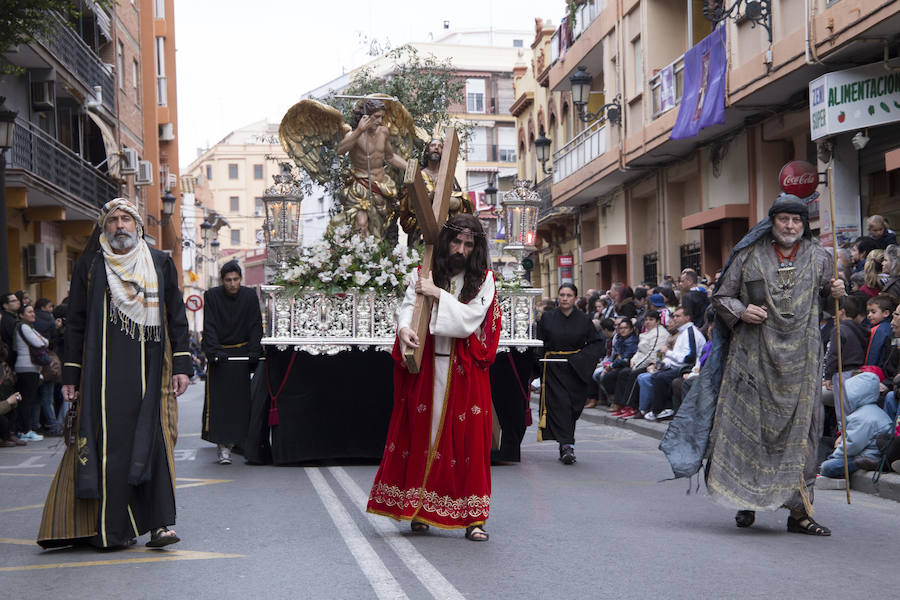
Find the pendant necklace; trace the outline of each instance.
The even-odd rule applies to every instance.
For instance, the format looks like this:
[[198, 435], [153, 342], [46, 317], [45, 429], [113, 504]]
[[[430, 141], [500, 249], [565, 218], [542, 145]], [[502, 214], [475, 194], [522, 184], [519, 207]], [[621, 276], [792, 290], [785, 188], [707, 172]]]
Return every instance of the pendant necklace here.
[[782, 293], [782, 297], [778, 304], [778, 309], [781, 315], [786, 318], [790, 318], [794, 316], [792, 309], [792, 289], [796, 283], [796, 271], [793, 265], [793, 261], [798, 251], [800, 244], [799, 240], [794, 246], [789, 255], [785, 256], [781, 251], [778, 245], [773, 240], [773, 245], [779, 260], [775, 283], [776, 287]]

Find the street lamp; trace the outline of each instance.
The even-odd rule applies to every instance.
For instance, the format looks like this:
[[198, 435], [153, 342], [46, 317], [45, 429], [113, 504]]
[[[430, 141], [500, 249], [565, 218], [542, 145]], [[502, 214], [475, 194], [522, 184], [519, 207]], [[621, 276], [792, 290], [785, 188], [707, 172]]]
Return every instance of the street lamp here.
[[538, 213], [541, 202], [540, 196], [532, 187], [530, 180], [522, 179], [516, 179], [512, 190], [504, 193], [501, 203], [503, 207], [506, 233], [507, 244], [504, 249], [518, 258], [518, 263], [514, 272], [514, 281], [523, 287], [530, 287], [530, 283], [527, 279], [527, 272], [522, 263], [523, 255], [533, 253], [536, 249], [535, 245]]
[[546, 165], [550, 158], [550, 148], [552, 143], [550, 139], [546, 137], [543, 131], [542, 131], [537, 139], [534, 140], [535, 152], [537, 160], [541, 165], [544, 174], [548, 175], [553, 173], [552, 168], [548, 169]]
[[496, 206], [497, 196], [498, 189], [495, 187], [493, 177], [491, 177], [486, 188], [484, 190], [485, 199], [485, 203], [492, 207]]
[[[705, 0], [703, 8], [703, 16], [715, 24], [730, 17], [737, 22], [747, 20], [752, 21], [752, 26], [760, 25], [767, 31], [769, 44], [772, 45], [772, 27], [770, 18], [771, 12], [771, 0], [735, 0], [731, 7], [726, 9], [727, 0]], [[741, 13], [741, 4], [744, 4], [744, 9]]]
[[572, 101], [576, 106], [581, 120], [586, 123], [593, 121], [605, 114], [605, 119], [616, 125], [621, 125], [621, 103], [619, 95], [614, 98], [613, 102], [605, 104], [594, 113], [587, 112], [586, 107], [589, 103], [592, 79], [585, 66], [581, 65], [569, 79], [571, 86]]
[[176, 200], [175, 196], [171, 193], [168, 189], [161, 199], [162, 201], [162, 212], [164, 224], [174, 213], [174, 211]]
[[17, 113], [4, 105], [5, 97], [0, 97], [0, 290], [5, 291], [9, 289], [9, 270], [6, 207], [6, 194], [5, 179], [6, 161], [5, 154], [7, 149], [13, 147], [15, 124]]

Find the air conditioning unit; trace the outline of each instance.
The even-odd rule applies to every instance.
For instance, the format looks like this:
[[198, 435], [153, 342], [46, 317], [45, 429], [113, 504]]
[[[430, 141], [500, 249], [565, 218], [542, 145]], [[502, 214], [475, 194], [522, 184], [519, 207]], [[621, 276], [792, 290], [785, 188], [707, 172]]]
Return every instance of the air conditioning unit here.
[[133, 174], [137, 171], [138, 165], [138, 154], [136, 149], [130, 148], [123, 148], [120, 154], [120, 166], [119, 170], [121, 174]]
[[159, 136], [158, 134], [159, 141], [171, 141], [175, 139], [173, 123], [164, 123], [159, 125]]
[[151, 161], [147, 160], [140, 160], [138, 163], [138, 167], [134, 182], [135, 186], [143, 186], [153, 184], [153, 165]]
[[26, 251], [27, 275], [28, 279], [51, 279], [55, 277], [55, 254], [54, 249], [51, 245], [39, 243], [32, 243], [27, 246]]
[[55, 82], [51, 80], [46, 81], [40, 81], [32, 82], [31, 86], [32, 98], [32, 108], [36, 111], [44, 111], [53, 110], [55, 98]]

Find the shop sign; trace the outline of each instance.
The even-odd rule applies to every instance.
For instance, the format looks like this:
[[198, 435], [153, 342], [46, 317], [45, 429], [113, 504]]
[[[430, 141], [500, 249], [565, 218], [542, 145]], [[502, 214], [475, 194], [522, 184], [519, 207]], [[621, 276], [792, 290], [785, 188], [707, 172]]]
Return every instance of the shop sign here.
[[[812, 140], [842, 132], [855, 130], [900, 121], [900, 71], [887, 71], [883, 62], [826, 74], [809, 83], [810, 127]], [[900, 67], [900, 60], [894, 59], [887, 64]]]
[[559, 255], [558, 258], [558, 267], [570, 267], [574, 266], [574, 262], [573, 255]]

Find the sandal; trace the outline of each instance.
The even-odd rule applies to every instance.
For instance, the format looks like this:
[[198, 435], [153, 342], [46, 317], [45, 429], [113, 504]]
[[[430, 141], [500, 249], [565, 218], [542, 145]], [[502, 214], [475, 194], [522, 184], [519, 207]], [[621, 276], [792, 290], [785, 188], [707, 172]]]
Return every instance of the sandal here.
[[755, 521], [755, 511], [749, 510], [738, 510], [735, 519], [737, 527], [742, 528], [746, 528], [751, 526]]
[[482, 542], [488, 541], [489, 535], [482, 527], [477, 525], [475, 526], [471, 526], [466, 528], [465, 537], [471, 541]]
[[426, 533], [429, 529], [429, 525], [425, 523], [417, 521], [411, 521], [411, 530], [415, 533]]
[[807, 515], [797, 520], [789, 515], [787, 522], [787, 531], [795, 533], [801, 533], [809, 535], [822, 536], [831, 536], [831, 530], [819, 524]]
[[161, 548], [165, 546], [179, 542], [180, 539], [175, 532], [170, 530], [166, 527], [161, 527], [151, 531], [151, 538], [146, 544], [147, 547], [156, 548]]

